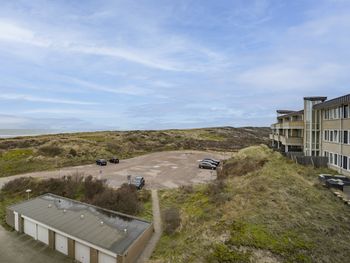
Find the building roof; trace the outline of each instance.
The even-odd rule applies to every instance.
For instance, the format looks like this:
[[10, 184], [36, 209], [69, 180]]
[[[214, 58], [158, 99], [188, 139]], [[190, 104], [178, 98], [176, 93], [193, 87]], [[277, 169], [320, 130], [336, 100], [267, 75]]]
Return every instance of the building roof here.
[[316, 101], [320, 101], [324, 102], [323, 101], [327, 100], [327, 97], [323, 96], [313, 96], [309, 97], [304, 97], [304, 100]]
[[295, 111], [291, 110], [277, 110], [276, 112], [279, 114], [287, 114]]
[[329, 108], [342, 105], [343, 104], [350, 104], [350, 94], [349, 94], [329, 100], [315, 105], [312, 107], [315, 109], [320, 109]]
[[290, 116], [298, 115], [302, 115], [304, 114], [304, 110], [300, 110], [298, 111], [292, 111], [286, 114], [278, 116], [277, 118], [282, 118]]
[[52, 228], [110, 251], [116, 254], [123, 255], [131, 244], [147, 229], [151, 226], [150, 222], [120, 213], [73, 200], [55, 195], [51, 194], [47, 194], [28, 200], [24, 202], [10, 206], [10, 209], [17, 212], [22, 215], [44, 224]]

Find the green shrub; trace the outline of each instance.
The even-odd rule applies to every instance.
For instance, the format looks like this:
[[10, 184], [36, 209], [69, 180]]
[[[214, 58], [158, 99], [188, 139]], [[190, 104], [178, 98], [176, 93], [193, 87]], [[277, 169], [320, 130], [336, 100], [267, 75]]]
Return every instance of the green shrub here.
[[101, 193], [105, 191], [107, 187], [105, 178], [104, 180], [94, 178], [90, 175], [84, 178], [84, 188], [85, 200], [92, 200], [95, 196], [96, 195]]
[[102, 192], [94, 196], [93, 201], [92, 199], [92, 204], [108, 209], [128, 214], [135, 215], [142, 209], [141, 205], [139, 201], [136, 187], [132, 185], [124, 184], [120, 188], [116, 190], [109, 188], [106, 189]]
[[57, 146], [53, 145], [48, 145], [50, 146], [44, 146], [39, 148], [39, 153], [42, 155], [50, 157], [54, 157], [60, 155], [63, 151], [63, 149]]

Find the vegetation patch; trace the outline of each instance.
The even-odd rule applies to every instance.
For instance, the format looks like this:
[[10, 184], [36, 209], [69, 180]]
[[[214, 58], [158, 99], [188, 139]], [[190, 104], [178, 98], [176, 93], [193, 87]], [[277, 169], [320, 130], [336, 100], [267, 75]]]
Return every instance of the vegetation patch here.
[[[162, 211], [175, 205], [180, 211], [181, 224], [174, 234], [170, 235], [164, 233], [152, 257], [151, 262], [329, 262], [347, 262], [350, 251], [350, 208], [333, 195], [319, 184], [317, 175], [321, 173], [332, 173], [327, 169], [317, 169], [298, 165], [263, 145], [246, 148], [240, 151], [227, 162], [237, 164], [224, 166], [226, 177], [211, 184], [198, 186], [188, 189], [184, 188], [160, 191], [160, 202]], [[243, 161], [252, 161], [262, 164], [238, 177], [238, 171], [247, 171], [235, 161], [239, 159]]]
[[0, 177], [28, 172], [48, 170], [69, 166], [88, 164], [93, 162], [99, 158], [108, 159], [115, 156], [121, 159], [133, 157], [147, 153], [162, 151], [191, 149], [189, 150], [197, 150], [235, 151], [243, 147], [258, 143], [267, 143], [270, 129], [266, 128], [253, 128], [248, 130], [241, 128], [223, 127], [219, 128], [194, 129], [186, 130], [175, 130], [153, 131], [91, 132], [23, 137], [8, 139], [0, 139]]
[[[6, 226], [5, 218], [6, 212], [6, 207], [10, 205], [27, 199], [26, 189], [32, 189], [31, 197], [36, 197], [46, 193], [52, 193], [61, 196], [81, 201], [112, 210], [132, 215], [139, 216], [146, 219], [150, 219], [152, 208], [150, 200], [140, 196], [142, 192], [138, 191], [134, 186], [125, 184], [118, 189], [111, 188], [106, 185], [106, 181], [93, 178], [80, 173], [76, 173], [62, 178], [38, 179], [29, 177], [21, 177], [8, 182], [3, 187], [0, 192], [0, 218], [2, 226]], [[143, 192], [142, 196], [148, 196]]]

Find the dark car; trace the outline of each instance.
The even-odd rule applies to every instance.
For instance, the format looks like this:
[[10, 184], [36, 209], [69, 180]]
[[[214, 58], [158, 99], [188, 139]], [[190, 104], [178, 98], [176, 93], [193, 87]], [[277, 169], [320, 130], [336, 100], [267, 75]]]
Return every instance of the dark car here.
[[344, 182], [350, 182], [350, 178], [346, 176], [342, 175], [336, 175], [324, 174], [320, 174], [318, 178], [319, 178], [319, 180], [322, 184], [326, 184], [326, 181], [330, 179], [339, 179], [343, 181]]
[[107, 161], [104, 159], [98, 159], [97, 161], [96, 159], [96, 164], [102, 166], [106, 166], [107, 165]]
[[335, 188], [343, 191], [343, 187], [346, 185], [350, 185], [350, 182], [348, 181], [344, 181], [341, 179], [327, 179], [326, 182], [326, 186], [329, 188]]
[[141, 176], [137, 176], [132, 180], [132, 184], [135, 185], [138, 190], [140, 190], [144, 187], [145, 183], [145, 179]]
[[217, 166], [209, 162], [202, 161], [200, 162], [198, 167], [203, 169], [207, 169], [216, 170]]
[[114, 157], [110, 159], [109, 162], [112, 163], [116, 164], [119, 163], [119, 159]]
[[216, 166], [218, 166], [220, 163], [220, 161], [209, 158], [206, 158], [201, 161], [203, 162], [208, 162], [214, 164]]

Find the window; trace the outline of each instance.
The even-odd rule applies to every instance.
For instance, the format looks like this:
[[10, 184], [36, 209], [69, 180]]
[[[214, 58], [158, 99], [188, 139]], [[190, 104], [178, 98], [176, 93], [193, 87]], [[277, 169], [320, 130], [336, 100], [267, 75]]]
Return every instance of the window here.
[[348, 167], [348, 157], [347, 156], [343, 156], [343, 166], [342, 164], [343, 169], [346, 169], [347, 171]]
[[332, 142], [333, 142], [333, 130], [331, 130], [330, 133], [330, 137], [329, 141]]
[[333, 164], [333, 153], [329, 153], [329, 163], [332, 164]]
[[343, 116], [344, 118], [348, 118], [349, 116], [349, 105], [344, 105], [343, 108]]
[[334, 165], [338, 165], [338, 154], [334, 154]]
[[337, 142], [338, 142], [338, 130], [334, 130], [334, 140], [332, 141]]
[[348, 144], [348, 134], [349, 134], [347, 130], [345, 131], [343, 131], [343, 142], [344, 144]]

